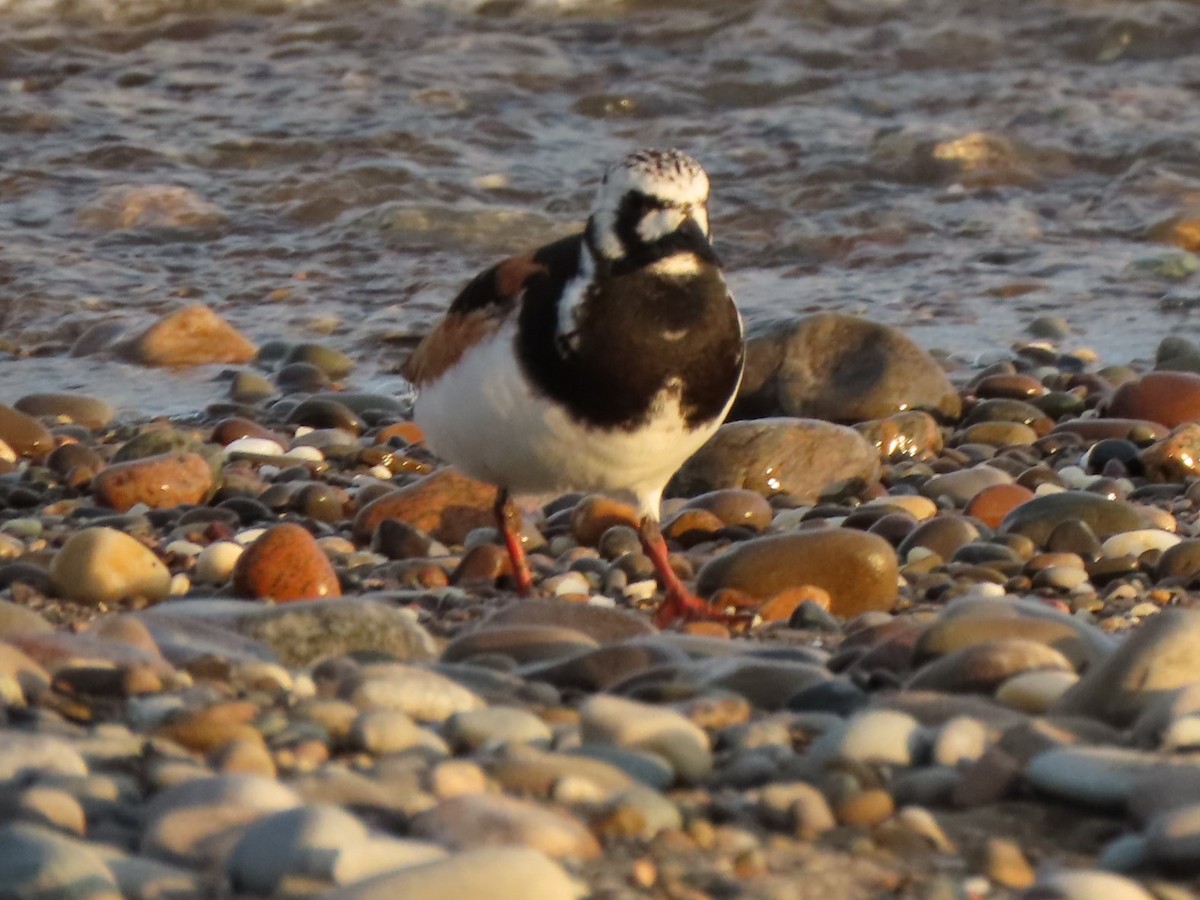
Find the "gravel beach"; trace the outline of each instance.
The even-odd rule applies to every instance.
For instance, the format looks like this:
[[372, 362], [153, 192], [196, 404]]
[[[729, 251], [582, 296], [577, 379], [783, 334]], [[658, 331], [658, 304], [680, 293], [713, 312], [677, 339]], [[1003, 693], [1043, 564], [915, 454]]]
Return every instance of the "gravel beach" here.
[[495, 490], [444, 467], [423, 448], [401, 397], [354, 391], [349, 358], [319, 345], [253, 347], [216, 316], [191, 310], [102, 349], [150, 364], [218, 363], [208, 408], [174, 419], [125, 420], [100, 396], [28, 393], [0, 407], [0, 822], [0, 897], [663, 898], [1186, 898], [1200, 885], [1200, 661], [1198, 474], [1200, 350], [1169, 339], [1153, 367], [1113, 366], [1051, 338], [998, 349], [987, 368], [944, 365], [896, 330], [846, 316], [782, 319], [750, 335], [748, 375], [734, 418], [676, 477], [663, 512], [677, 570], [733, 618], [659, 631], [650, 623], [658, 591], [623, 499], [573, 495], [523, 500], [524, 535], [536, 578], [536, 599], [516, 600], [489, 513]]

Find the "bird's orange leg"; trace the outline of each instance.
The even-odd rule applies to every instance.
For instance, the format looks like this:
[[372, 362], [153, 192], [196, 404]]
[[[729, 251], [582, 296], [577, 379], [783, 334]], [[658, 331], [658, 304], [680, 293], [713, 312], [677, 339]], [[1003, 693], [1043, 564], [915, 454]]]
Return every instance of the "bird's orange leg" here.
[[497, 494], [494, 509], [498, 529], [502, 535], [512, 564], [514, 580], [517, 592], [521, 597], [528, 597], [532, 590], [533, 578], [520, 537], [520, 516], [513, 503], [507, 489], [501, 487]]
[[714, 609], [688, 589], [671, 567], [666, 543], [657, 520], [647, 515], [640, 522], [639, 533], [644, 551], [653, 563], [665, 593], [665, 598], [656, 611], [654, 618], [655, 625], [661, 628], [678, 621], [711, 620], [725, 621], [726, 615]]

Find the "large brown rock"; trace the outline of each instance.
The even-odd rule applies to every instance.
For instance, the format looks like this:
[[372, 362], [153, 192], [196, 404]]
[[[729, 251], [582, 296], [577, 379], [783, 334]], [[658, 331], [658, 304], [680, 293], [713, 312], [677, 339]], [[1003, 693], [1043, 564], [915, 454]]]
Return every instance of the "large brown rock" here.
[[1108, 416], [1150, 420], [1171, 428], [1189, 422], [1200, 420], [1200, 374], [1175, 371], [1153, 371], [1120, 385], [1108, 401], [1106, 412]]
[[377, 498], [363, 507], [355, 518], [353, 530], [356, 540], [367, 542], [380, 522], [388, 518], [404, 521], [446, 543], [460, 544], [472, 529], [494, 525], [493, 509], [497, 490], [494, 486], [475, 480], [448, 466], [412, 484]]
[[746, 344], [746, 371], [733, 413], [737, 419], [779, 414], [851, 423], [881, 418], [906, 409], [928, 409], [953, 418], [961, 413], [961, 399], [939, 364], [924, 350], [896, 328], [837, 313], [824, 313], [802, 318], [770, 321], [751, 329]]
[[271, 527], [239, 557], [233, 576], [234, 592], [239, 596], [250, 598], [271, 598], [277, 601], [339, 597], [341, 593], [339, 581], [328, 558], [308, 530], [294, 523], [284, 523]]
[[140, 334], [118, 345], [117, 349], [123, 357], [147, 366], [187, 366], [218, 363], [244, 363], [254, 358], [256, 351], [255, 346], [230, 324], [206, 306], [197, 305], [178, 310], [161, 318]]
[[169, 508], [185, 504], [198, 504], [206, 498], [214, 485], [213, 473], [207, 461], [199, 454], [186, 452], [162, 454], [113, 464], [96, 475], [92, 482], [92, 489], [97, 501], [123, 512], [140, 502], [152, 508]]
[[822, 493], [848, 482], [872, 483], [880, 477], [881, 465], [877, 449], [855, 429], [819, 420], [781, 417], [727, 423], [693, 456], [685, 463], [672, 482], [671, 493], [692, 495], [724, 488], [746, 488], [768, 496], [777, 493], [788, 493], [803, 502], [815, 501]]
[[891, 610], [896, 602], [898, 590], [898, 565], [894, 550], [886, 540], [875, 535], [850, 529], [832, 528], [822, 531], [787, 533], [767, 536], [740, 543], [703, 566], [697, 577], [697, 591], [706, 597], [721, 588], [732, 588], [764, 599], [788, 589], [804, 585], [814, 585], [827, 591], [831, 597], [830, 611], [839, 616], [850, 617], [869, 610]]

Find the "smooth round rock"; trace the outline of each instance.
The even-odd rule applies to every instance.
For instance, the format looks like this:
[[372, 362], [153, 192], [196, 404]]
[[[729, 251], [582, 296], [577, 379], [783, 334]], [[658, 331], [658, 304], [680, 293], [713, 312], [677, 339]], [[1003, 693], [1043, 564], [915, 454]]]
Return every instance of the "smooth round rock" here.
[[948, 692], [969, 692], [990, 693], [1000, 684], [1014, 675], [1033, 670], [1075, 671], [1072, 663], [1061, 653], [1047, 645], [1029, 640], [1007, 639], [976, 643], [945, 655], [919, 669], [906, 683], [908, 690], [930, 690]]
[[996, 484], [982, 489], [969, 500], [964, 509], [965, 515], [978, 519], [991, 528], [998, 528], [1003, 520], [1017, 507], [1034, 498], [1034, 493], [1027, 488], [1017, 484]]
[[241, 364], [250, 361], [255, 355], [254, 345], [224, 319], [206, 306], [194, 305], [165, 315], [139, 335], [120, 344], [117, 349], [127, 359], [149, 366], [188, 366], [221, 363]]
[[99, 398], [73, 393], [51, 393], [26, 394], [14, 404], [16, 409], [34, 417], [46, 417], [61, 422], [76, 423], [93, 430], [102, 428], [109, 424], [115, 415], [115, 408], [108, 402]]
[[1171, 428], [1184, 423], [1200, 420], [1200, 374], [1185, 372], [1152, 371], [1119, 386], [1107, 403], [1106, 415], [1117, 418], [1147, 419]]
[[519, 743], [524, 744], [534, 743], [548, 746], [552, 737], [552, 732], [545, 722], [533, 713], [520, 707], [494, 706], [485, 709], [461, 712], [450, 717], [445, 724], [445, 734], [451, 742], [470, 751], [491, 744]]
[[1098, 535], [1106, 537], [1117, 533], [1145, 528], [1151, 524], [1144, 513], [1132, 504], [1118, 500], [1111, 500], [1100, 495], [1083, 491], [1064, 491], [1039, 496], [1017, 507], [1005, 517], [1000, 526], [1001, 531], [1025, 536], [1039, 545], [1043, 545], [1055, 527], [1066, 521], [1079, 520], [1085, 523]]
[[334, 861], [341, 850], [367, 840], [368, 830], [358, 818], [335, 806], [315, 805], [289, 809], [266, 816], [248, 827], [237, 842], [225, 866], [226, 874], [235, 890], [261, 895], [274, 894], [289, 875], [332, 881]]
[[654, 706], [615, 696], [601, 694], [590, 697], [579, 708], [582, 739], [586, 742], [613, 744], [624, 748], [654, 752], [670, 762], [680, 779], [690, 782], [702, 780], [711, 772], [713, 764], [712, 752], [708, 735], [683, 715], [666, 707]]
[[75, 532], [57, 553], [50, 565], [50, 576], [60, 595], [75, 602], [92, 605], [106, 604], [134, 597], [143, 597], [155, 601], [163, 599], [170, 592], [171, 578], [170, 572], [154, 553], [134, 538], [113, 528], [98, 526]]
[[1137, 529], [1112, 536], [1103, 542], [1101, 548], [1103, 557], [1116, 558], [1126, 556], [1138, 557], [1149, 551], [1165, 551], [1182, 541], [1179, 535], [1158, 529]]
[[449, 748], [443, 740], [432, 732], [419, 726], [406, 714], [397, 710], [369, 710], [358, 716], [351, 726], [347, 738], [349, 745], [368, 754], [379, 755], [403, 752], [415, 748], [424, 748], [438, 755], [449, 755]]
[[716, 515], [725, 525], [749, 528], [761, 532], [772, 522], [773, 511], [770, 505], [761, 493], [746, 489], [729, 488], [703, 493], [693, 497], [685, 503], [684, 509], [704, 509]]
[[380, 496], [363, 507], [356, 516], [353, 525], [354, 538], [361, 543], [368, 543], [376, 527], [385, 517], [402, 520], [447, 544], [461, 544], [472, 529], [494, 525], [493, 508], [496, 496], [496, 488], [462, 474], [452, 467], [445, 467], [412, 484]]
[[298, 797], [292, 790], [270, 779], [247, 775], [220, 775], [189, 780], [161, 792], [145, 807], [140, 846], [143, 853], [179, 863], [195, 865], [215, 862], [226, 850], [223, 841], [233, 828], [255, 821], [265, 815], [301, 805]]
[[[34, 457], [44, 455], [54, 449], [55, 440], [48, 429], [32, 416], [0, 403], [0, 441], [18, 456]], [[11, 453], [8, 458], [12, 459]]]
[[0, 782], [24, 778], [40, 774], [53, 774], [69, 776], [83, 776], [88, 774], [88, 766], [78, 750], [62, 738], [49, 735], [33, 734], [10, 730], [0, 732]]
[[233, 589], [238, 596], [250, 598], [271, 598], [280, 602], [304, 599], [335, 597], [342, 595], [340, 585], [331, 563], [311, 533], [301, 526], [293, 523], [282, 523], [269, 529], [250, 546], [238, 559], [233, 571]]
[[997, 702], [1009, 708], [1037, 715], [1043, 714], [1051, 708], [1069, 688], [1078, 682], [1079, 678], [1074, 672], [1046, 670], [1020, 672], [1005, 680], [997, 689], [994, 695]]
[[362, 667], [362, 681], [348, 685], [345, 698], [361, 709], [380, 709], [400, 711], [419, 721], [440, 722], [458, 712], [484, 708], [486, 704], [478, 695], [445, 676], [427, 669], [396, 663], [380, 663]]
[[0, 826], [0, 885], [5, 896], [16, 898], [85, 898], [89, 900], [120, 900], [124, 896], [111, 869], [106, 863], [100, 850], [80, 841], [71, 839], [50, 829], [24, 822], [11, 822]]
[[1148, 619], [1105, 660], [1089, 668], [1080, 682], [1065, 693], [1052, 709], [1058, 713], [1090, 715], [1120, 726], [1127, 725], [1154, 700], [1165, 693], [1200, 681], [1200, 610], [1167, 609]]
[[486, 897], [490, 900], [578, 900], [586, 893], [560, 866], [538, 851], [522, 847], [492, 847], [458, 853], [446, 859], [410, 866], [375, 876], [324, 895], [324, 900], [440, 900], [453, 897]]
[[814, 502], [821, 494], [847, 484], [869, 484], [877, 481], [881, 470], [879, 455], [873, 446], [856, 430], [817, 419], [787, 418], [767, 418], [726, 423], [677, 473], [671, 484], [672, 492], [687, 495], [724, 488], [750, 489], [766, 496], [784, 492], [802, 502]]
[[213, 473], [207, 461], [199, 454], [187, 452], [162, 454], [110, 465], [93, 478], [92, 488], [97, 500], [119, 511], [125, 511], [137, 504], [144, 504], [152, 508], [170, 508], [178, 506], [199, 504], [210, 494], [214, 485]]
[[831, 760], [870, 764], [905, 766], [912, 765], [926, 743], [920, 724], [909, 714], [895, 710], [873, 709], [856, 713], [849, 719], [832, 726], [813, 742], [808, 749], [806, 756], [811, 762], [820, 763]]
[[413, 823], [414, 832], [444, 845], [464, 849], [503, 845], [521, 846], [536, 850], [552, 858], [591, 859], [602, 854], [599, 843], [583, 823], [570, 814], [526, 800], [498, 794], [477, 793], [448, 798], [416, 817]]
[[876, 535], [844, 529], [831, 529], [823, 531], [777, 534], [742, 542], [705, 564], [697, 575], [697, 592], [709, 597], [721, 588], [731, 588], [763, 599], [793, 587], [815, 585], [830, 593], [832, 614], [847, 618], [872, 610], [888, 611], [895, 605], [898, 591], [898, 566], [895, 552], [887, 541]]
[[1022, 895], [1022, 900], [1108, 900], [1154, 900], [1153, 896], [1136, 882], [1117, 874], [1095, 870], [1077, 870], [1057, 870], [1039, 878], [1035, 885]]

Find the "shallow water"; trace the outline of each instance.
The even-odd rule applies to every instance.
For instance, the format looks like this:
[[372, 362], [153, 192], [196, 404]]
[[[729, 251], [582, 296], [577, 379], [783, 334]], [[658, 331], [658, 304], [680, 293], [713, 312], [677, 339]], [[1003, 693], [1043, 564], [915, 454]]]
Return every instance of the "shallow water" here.
[[[470, 274], [499, 257], [576, 228], [604, 164], [638, 145], [677, 145], [701, 159], [714, 179], [713, 225], [732, 286], [749, 318], [835, 308], [902, 325], [923, 345], [951, 350], [965, 361], [1023, 338], [1037, 315], [1062, 315], [1074, 328], [1063, 347], [1093, 346], [1110, 363], [1148, 357], [1167, 333], [1200, 338], [1200, 283], [1195, 258], [1161, 239], [1173, 217], [1200, 217], [1200, 5], [1183, 3], [782, 0], [555, 3], [209, 3], [180, 0], [0, 0], [0, 71], [8, 87], [0, 112], [0, 321], [14, 358], [0, 361], [0, 401], [44, 387], [81, 387], [150, 413], [195, 407], [222, 395], [208, 371], [179, 375], [66, 356], [66, 348], [89, 324], [115, 318], [134, 321], [187, 302], [207, 301], [254, 338], [325, 340], [362, 361], [356, 384], [399, 389], [389, 371]], [[163, 212], [129, 188], [176, 187]]]

